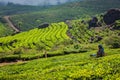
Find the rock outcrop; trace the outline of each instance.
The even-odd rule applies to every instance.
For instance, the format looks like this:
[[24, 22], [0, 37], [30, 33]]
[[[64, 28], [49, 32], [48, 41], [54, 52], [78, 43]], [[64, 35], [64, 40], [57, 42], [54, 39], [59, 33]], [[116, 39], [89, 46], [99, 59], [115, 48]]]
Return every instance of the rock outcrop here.
[[37, 28], [41, 29], [39, 28], [44, 28], [49, 27], [49, 23], [44, 23], [42, 24]]
[[94, 27], [98, 27], [98, 18], [97, 17], [93, 17], [88, 23], [89, 24], [89, 28]]
[[107, 11], [107, 12], [103, 17], [104, 22], [108, 25], [110, 25], [114, 23], [115, 21], [120, 19], [120, 9], [111, 9]]

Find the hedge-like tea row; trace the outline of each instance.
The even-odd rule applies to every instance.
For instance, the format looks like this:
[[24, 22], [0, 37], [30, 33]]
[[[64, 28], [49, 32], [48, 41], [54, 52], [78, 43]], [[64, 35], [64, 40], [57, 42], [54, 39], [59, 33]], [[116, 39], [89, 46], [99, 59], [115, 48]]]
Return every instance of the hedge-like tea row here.
[[68, 29], [68, 26], [63, 22], [59, 23], [54, 23], [49, 26], [50, 27], [40, 29], [36, 28], [32, 30], [25, 32], [20, 33], [13, 36], [11, 36], [0, 38], [0, 52], [12, 51], [13, 50], [21, 47], [31, 49], [35, 49], [39, 47], [46, 49], [48, 49], [48, 50], [52, 48], [55, 44], [62, 42], [68, 39], [69, 39], [69, 38], [66, 33]]

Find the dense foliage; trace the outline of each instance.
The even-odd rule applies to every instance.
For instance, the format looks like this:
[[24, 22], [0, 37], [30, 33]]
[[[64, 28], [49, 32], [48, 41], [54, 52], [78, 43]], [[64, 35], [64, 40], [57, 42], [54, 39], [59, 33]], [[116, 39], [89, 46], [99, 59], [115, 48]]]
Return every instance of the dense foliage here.
[[[66, 23], [69, 25], [68, 35], [72, 38], [74, 42], [77, 42], [82, 44], [83, 43], [88, 43], [86, 44], [91, 43], [101, 43], [105, 44], [109, 43], [110, 44], [115, 43], [119, 43], [119, 37], [120, 31], [118, 29], [110, 30], [111, 27], [107, 25], [104, 24], [104, 22], [102, 23], [100, 18], [98, 16], [98, 23], [100, 23], [100, 26], [96, 27], [93, 27], [89, 28], [89, 21], [93, 18], [88, 18], [90, 17], [86, 18], [88, 19], [84, 18], [77, 20], [71, 20]], [[112, 38], [113, 37], [110, 36], [117, 36]]]
[[11, 15], [16, 14], [27, 13], [35, 11], [40, 11], [45, 9], [46, 8], [48, 7], [35, 6], [22, 5], [14, 4], [9, 4], [7, 5], [0, 5], [0, 16]]
[[119, 80], [120, 78], [120, 58], [120, 53], [119, 55], [120, 49], [116, 49], [114, 50], [106, 50], [107, 56], [100, 58], [95, 58], [88, 56], [91, 54], [95, 52], [96, 51], [89, 52], [82, 54], [72, 54], [64, 56], [50, 58], [44, 59], [40, 59], [27, 62], [23, 63], [18, 63], [14, 65], [12, 65], [0, 67], [0, 79], [3, 80], [16, 80], [14, 79], [21, 80], [56, 80], [83, 80], [90, 79], [94, 80], [99, 79], [110, 80], [108, 79], [115, 80]]
[[[14, 23], [14, 25], [20, 28], [24, 31], [24, 30], [30, 30], [29, 31], [22, 32], [18, 33], [5, 37], [1, 37], [7, 35], [8, 33], [9, 28], [6, 27], [6, 25], [3, 25], [4, 21], [3, 19], [0, 19], [0, 32], [0, 80], [119, 80], [120, 78], [120, 53], [120, 29], [119, 31], [120, 25], [120, 20], [116, 20], [116, 22], [110, 25], [106, 25], [103, 20], [103, 15], [99, 15], [96, 17], [90, 18], [92, 17], [86, 16], [88, 15], [92, 15], [98, 13], [100, 13], [112, 7], [113, 8], [120, 8], [119, 3], [120, 5], [120, 0], [105, 0], [107, 1], [101, 0], [86, 0], [82, 2], [77, 2], [69, 3], [45, 9], [42, 11], [24, 14], [18, 15], [14, 15], [10, 18]], [[105, 56], [103, 57], [96, 58], [96, 56], [90, 56], [91, 54], [94, 55], [98, 50], [98, 44], [102, 44], [104, 48], [105, 52]], [[14, 10], [9, 12], [9, 10], [6, 10], [5, 15], [8, 14], [19, 13], [16, 9], [19, 9], [19, 6], [14, 5], [10, 5], [11, 7], [16, 6], [15, 12]], [[92, 26], [90, 25], [90, 21], [94, 20], [96, 18], [97, 22], [94, 24], [98, 26]], [[46, 25], [50, 25], [47, 27], [39, 24], [43, 23], [44, 22], [50, 22]], [[26, 11], [24, 12], [29, 12], [29, 9], [25, 11], [26, 9], [24, 5], [20, 10], [24, 9], [23, 12]], [[12, 60], [13, 64], [14, 65], [9, 65], [5, 66], [6, 62], [9, 64]], [[0, 7], [0, 9], [3, 9], [3, 12], [0, 12], [0, 14], [4, 14], [5, 9], [4, 11], [3, 7]], [[79, 17], [85, 17], [78, 20]], [[34, 12], [33, 7], [28, 7], [31, 8]], [[78, 19], [76, 20], [70, 20], [72, 19]], [[54, 22], [58, 22], [60, 23], [52, 23]], [[60, 21], [66, 21], [64, 22], [59, 22]], [[35, 28], [31, 30], [30, 31], [31, 28]], [[28, 60], [33, 60], [31, 61], [26, 61]], [[35, 9], [38, 10], [38, 7]], [[60, 55], [64, 55], [65, 56], [60, 56]], [[7, 5], [7, 9], [9, 9]], [[16, 63], [15, 65], [14, 63], [15, 61]], [[18, 62], [21, 61], [21, 63]], [[38, 27], [36, 28], [33, 27]], [[35, 60], [32, 59], [37, 59]]]
[[112, 48], [120, 48], [120, 36], [116, 36], [115, 35], [111, 36], [105, 39], [105, 41], [106, 45], [110, 46]]
[[[28, 60], [30, 55], [32, 58], [36, 58], [36, 56], [43, 57], [44, 52], [40, 52], [43, 50], [47, 50], [47, 51], [52, 49], [54, 46], [64, 42], [65, 41], [70, 39], [67, 35], [66, 33], [68, 29], [68, 26], [63, 22], [60, 23], [54, 23], [50, 24], [50, 26], [46, 28], [41, 28], [43, 29], [36, 28], [32, 30], [11, 36], [7, 36], [7, 37], [0, 38], [0, 62], [4, 61], [4, 60], [8, 60], [8, 61], [16, 59], [20, 59], [20, 55], [23, 53], [23, 56], [21, 58], [25, 59], [24, 58], [24, 55], [25, 57], [26, 55]], [[39, 53], [36, 51], [39, 51], [40, 54], [36, 54], [34, 53]], [[31, 52], [30, 52], [26, 50], [31, 50]], [[25, 53], [30, 53], [28, 54], [24, 54]], [[4, 58], [5, 56], [5, 59]]]
[[[96, 45], [101, 44], [106, 44], [107, 47], [111, 47], [109, 45], [119, 46], [119, 41], [116, 37], [112, 39], [113, 41], [109, 40], [109, 38], [112, 35], [118, 36], [119, 34], [119, 30], [114, 30], [114, 31], [109, 29], [109, 26], [105, 27], [104, 28], [105, 24], [103, 23], [100, 24], [104, 26], [97, 27], [93, 27], [89, 29], [89, 27], [88, 23], [91, 18], [84, 18], [84, 21], [83, 19], [75, 20], [70, 20], [66, 21], [66, 23], [63, 22], [59, 23], [52, 23], [49, 27], [45, 28], [40, 28], [42, 29], [36, 28], [35, 29], [25, 32], [23, 32], [19, 34], [13, 36], [3, 37], [5, 38], [0, 38], [0, 43], [1, 59], [0, 57], [1, 62], [8, 61], [13, 61], [18, 59], [23, 60], [28, 60], [35, 59], [41, 57], [45, 57], [45, 53], [49, 57], [53, 56], [62, 55], [73, 53], [86, 52], [90, 50], [94, 50], [95, 48], [93, 47], [96, 43]], [[90, 46], [86, 46], [87, 43]], [[116, 40], [118, 40], [118, 41], [114, 41]], [[106, 40], [107, 38], [108, 40]], [[108, 46], [108, 42], [109, 44]], [[118, 44], [116, 44], [117, 42]], [[92, 45], [93, 43], [94, 45]], [[12, 54], [9, 54], [10, 53]]]
[[52, 47], [57, 43], [59, 43], [67, 39], [69, 39], [69, 38], [66, 34], [67, 29], [68, 29], [67, 25], [63, 22], [59, 23], [54, 23], [49, 26], [49, 27], [41, 29], [36, 28], [27, 32], [23, 32], [19, 34], [12, 36], [11, 36], [0, 38], [0, 52], [9, 51], [13, 50], [20, 47], [29, 48], [29, 49], [34, 48], [42, 47], [46, 49], [50, 49]]
[[13, 32], [11, 28], [8, 27], [0, 22], [0, 37], [1, 37], [8, 35], [13, 33], [11, 32]]
[[[28, 13], [27, 14], [15, 15], [11, 16], [11, 18], [15, 25], [19, 26], [21, 29], [22, 30], [28, 30], [32, 28], [37, 27], [42, 23], [47, 22], [49, 23], [58, 22], [74, 19], [77, 19], [81, 17], [86, 17], [88, 15], [92, 16], [96, 14], [102, 13], [106, 11], [111, 8], [120, 8], [119, 3], [120, 5], [120, 1], [118, 0], [113, 1], [115, 0], [84, 0], [86, 1], [74, 2], [68, 3], [61, 5], [51, 7], [38, 12]], [[19, 23], [22, 23], [20, 26]]]

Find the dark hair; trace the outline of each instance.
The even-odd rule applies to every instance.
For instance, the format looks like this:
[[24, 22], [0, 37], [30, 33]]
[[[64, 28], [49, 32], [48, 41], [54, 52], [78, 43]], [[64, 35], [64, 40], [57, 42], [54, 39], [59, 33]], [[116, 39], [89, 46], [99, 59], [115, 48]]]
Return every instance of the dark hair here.
[[98, 46], [101, 50], [103, 47], [102, 45], [98, 45]]

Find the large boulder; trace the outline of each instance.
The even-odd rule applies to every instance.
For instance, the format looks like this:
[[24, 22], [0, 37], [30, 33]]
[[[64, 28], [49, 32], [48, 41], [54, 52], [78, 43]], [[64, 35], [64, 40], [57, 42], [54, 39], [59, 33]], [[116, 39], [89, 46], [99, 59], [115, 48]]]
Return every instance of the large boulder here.
[[89, 24], [89, 28], [94, 27], [98, 27], [98, 18], [97, 17], [93, 17], [88, 23]]
[[37, 28], [41, 29], [39, 28], [44, 28], [49, 27], [49, 23], [44, 23], [42, 24]]
[[103, 17], [104, 22], [108, 25], [110, 25], [114, 23], [115, 21], [120, 19], [120, 9], [111, 9], [107, 11], [107, 12]]

